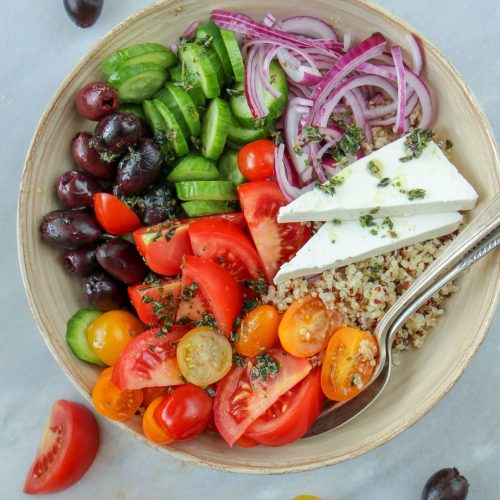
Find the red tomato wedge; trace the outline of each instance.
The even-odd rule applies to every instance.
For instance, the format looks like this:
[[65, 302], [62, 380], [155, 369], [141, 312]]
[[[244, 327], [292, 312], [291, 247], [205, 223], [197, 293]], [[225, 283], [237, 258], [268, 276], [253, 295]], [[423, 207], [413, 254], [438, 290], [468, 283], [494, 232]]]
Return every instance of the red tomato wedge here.
[[113, 369], [112, 382], [122, 391], [150, 387], [179, 385], [185, 383], [181, 377], [176, 357], [177, 342], [189, 329], [189, 327], [180, 325], [171, 325], [171, 332], [164, 332], [158, 328], [151, 329], [135, 337], [127, 346], [122, 353]]
[[178, 302], [179, 297], [181, 293], [181, 279], [170, 280], [162, 279], [149, 284], [142, 284], [128, 287], [128, 292], [130, 300], [135, 309], [140, 320], [147, 325], [158, 325], [163, 326], [166, 321], [170, 322], [175, 319]]
[[178, 318], [185, 316], [193, 321], [199, 321], [200, 315], [207, 312], [212, 314], [218, 329], [229, 338], [231, 334], [234, 321], [241, 312], [243, 300], [242, 288], [230, 273], [221, 266], [213, 261], [194, 256], [187, 255], [184, 262], [182, 280], [183, 290], [180, 300], [178, 312]]
[[121, 235], [135, 231], [141, 224], [140, 220], [136, 214], [123, 202], [118, 198], [111, 194], [101, 192], [94, 195], [93, 201], [94, 203], [94, 211], [98, 222], [108, 233], [116, 235]]
[[282, 395], [286, 393], [306, 376], [311, 370], [311, 365], [307, 360], [288, 355], [282, 350], [274, 347], [267, 352], [279, 367], [277, 374], [268, 376], [265, 380], [260, 376], [255, 377], [255, 369], [260, 357], [252, 358], [247, 358], [244, 367], [235, 366], [218, 385], [214, 402], [214, 409], [215, 423], [219, 432], [226, 442], [231, 446], [245, 433], [246, 429], [277, 401]]
[[33, 494], [42, 494], [60, 491], [69, 487], [78, 481], [92, 464], [99, 446], [99, 431], [95, 417], [86, 407], [80, 404], [59, 399], [53, 406], [45, 432], [36, 457], [28, 473], [23, 489], [24, 493]]
[[218, 262], [235, 278], [239, 281], [247, 279], [256, 280], [263, 275], [262, 264], [259, 256], [253, 244], [238, 226], [228, 220], [213, 218], [204, 218], [190, 223], [188, 230], [194, 255]]
[[303, 245], [307, 242], [311, 235], [311, 229], [306, 225], [299, 223], [277, 223], [278, 210], [287, 203], [276, 182], [272, 181], [262, 180], [247, 183], [237, 186], [239, 200], [250, 232], [258, 252], [264, 265], [264, 269], [268, 282], [271, 282], [282, 264], [290, 260]]
[[248, 427], [244, 436], [267, 446], [279, 446], [288, 444], [302, 437], [311, 427], [318, 416], [325, 398], [321, 388], [321, 368], [315, 368], [305, 378], [284, 394], [264, 413]]

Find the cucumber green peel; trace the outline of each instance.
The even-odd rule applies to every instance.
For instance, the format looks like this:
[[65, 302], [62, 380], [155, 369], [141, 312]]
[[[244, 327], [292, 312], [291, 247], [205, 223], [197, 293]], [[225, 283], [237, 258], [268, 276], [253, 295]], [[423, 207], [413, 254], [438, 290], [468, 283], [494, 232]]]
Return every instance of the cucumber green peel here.
[[86, 330], [92, 321], [103, 314], [103, 312], [89, 308], [80, 310], [71, 317], [67, 324], [66, 337], [66, 341], [72, 352], [76, 357], [84, 361], [103, 366], [105, 365], [96, 355], [92, 350], [88, 342]]
[[233, 183], [228, 181], [182, 181], [175, 184], [178, 198], [183, 201], [202, 200], [206, 200], [229, 201], [238, 199], [235, 187]]
[[199, 155], [192, 154], [183, 158], [174, 168], [167, 177], [167, 180], [174, 183], [183, 181], [198, 180], [219, 180], [219, 173], [216, 166], [210, 161]]
[[234, 205], [225, 201], [217, 201], [200, 200], [196, 201], [191, 201], [180, 204], [188, 217], [197, 217], [206, 215], [210, 215], [226, 213], [231, 213], [236, 211]]

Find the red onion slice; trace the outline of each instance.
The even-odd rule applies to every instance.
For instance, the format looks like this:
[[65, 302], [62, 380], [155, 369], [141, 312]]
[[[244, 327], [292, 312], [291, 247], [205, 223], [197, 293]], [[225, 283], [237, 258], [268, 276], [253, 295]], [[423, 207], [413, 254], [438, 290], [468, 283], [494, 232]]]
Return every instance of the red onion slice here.
[[412, 67], [414, 73], [418, 76], [420, 76], [422, 72], [423, 62], [423, 58], [418, 39], [414, 35], [410, 33], [405, 36], [405, 38], [410, 48], [412, 56], [413, 63]]
[[281, 191], [289, 203], [305, 192], [313, 188], [313, 183], [310, 184], [301, 189], [293, 185], [292, 184], [288, 176], [292, 173], [293, 169], [290, 165], [285, 153], [285, 144], [280, 144], [275, 150], [275, 176]]
[[196, 30], [200, 25], [201, 24], [199, 21], [195, 21], [190, 24], [183, 33], [183, 36], [187, 38], [191, 38], [194, 34]]
[[390, 49], [394, 60], [397, 80], [398, 92], [398, 97], [397, 112], [395, 126], [395, 133], [400, 134], [404, 133], [406, 129], [405, 123], [406, 103], [407, 96], [406, 95], [406, 78], [401, 49], [401, 46], [395, 46]]
[[322, 78], [322, 76], [318, 69], [314, 67], [302, 65], [300, 61], [289, 52], [284, 49], [280, 49], [277, 53], [278, 59], [283, 70], [292, 81], [309, 87], [317, 84]]
[[281, 21], [281, 28], [285, 31], [291, 33], [316, 39], [330, 39], [337, 41], [338, 39], [335, 31], [333, 27], [322, 20], [318, 18], [310, 16], [294, 16]]

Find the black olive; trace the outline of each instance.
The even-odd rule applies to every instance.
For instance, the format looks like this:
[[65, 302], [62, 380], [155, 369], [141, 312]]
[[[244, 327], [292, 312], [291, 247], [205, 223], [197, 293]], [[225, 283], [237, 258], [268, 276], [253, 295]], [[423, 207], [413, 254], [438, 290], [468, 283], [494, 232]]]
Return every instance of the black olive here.
[[469, 486], [467, 479], [459, 473], [459, 471], [455, 468], [444, 468], [433, 474], [428, 480], [423, 489], [421, 499], [424, 500], [463, 500], [467, 497]]
[[100, 15], [104, 0], [64, 0], [64, 6], [67, 13], [71, 20], [78, 26], [84, 28], [90, 27], [96, 22]]

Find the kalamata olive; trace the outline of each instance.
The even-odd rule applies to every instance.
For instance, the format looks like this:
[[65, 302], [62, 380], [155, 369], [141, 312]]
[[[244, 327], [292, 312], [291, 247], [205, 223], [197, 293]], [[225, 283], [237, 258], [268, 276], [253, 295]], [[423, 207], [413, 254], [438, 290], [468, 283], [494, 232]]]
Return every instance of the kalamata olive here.
[[100, 15], [104, 0], [64, 0], [64, 6], [67, 13], [71, 20], [79, 27], [86, 28], [91, 26], [96, 22]]
[[97, 121], [109, 114], [118, 110], [119, 100], [117, 93], [111, 86], [102, 82], [93, 82], [88, 84], [78, 91], [75, 100], [77, 110], [81, 116], [89, 120]]
[[116, 179], [121, 191], [124, 196], [132, 196], [141, 193], [153, 183], [158, 178], [163, 161], [163, 156], [160, 150], [151, 139], [141, 139], [136, 149], [122, 159], [118, 166]]
[[40, 230], [41, 236], [44, 241], [58, 247], [73, 249], [79, 248], [91, 245], [102, 233], [102, 231], [95, 217], [84, 211], [78, 210], [55, 210], [45, 215], [42, 219]]
[[113, 238], [97, 248], [97, 261], [105, 271], [115, 278], [129, 285], [142, 282], [148, 272], [148, 269], [137, 250], [134, 244], [120, 238]]
[[422, 492], [421, 500], [463, 500], [467, 497], [469, 486], [467, 479], [459, 473], [459, 471], [455, 468], [444, 468], [433, 474], [428, 480]]
[[87, 277], [83, 287], [85, 295], [92, 306], [102, 311], [107, 311], [120, 308], [125, 304], [127, 299], [126, 292], [124, 285], [120, 283], [108, 274], [104, 272], [96, 272]]
[[99, 153], [108, 153], [117, 154], [122, 153], [135, 144], [140, 136], [142, 129], [139, 117], [131, 113], [112, 113], [101, 119], [95, 128], [92, 140], [94, 149]]
[[81, 277], [86, 277], [100, 269], [96, 256], [96, 247], [67, 250], [62, 256], [62, 264], [67, 271]]
[[83, 207], [90, 208], [93, 206], [93, 195], [103, 190], [100, 185], [88, 175], [82, 172], [76, 171], [68, 171], [60, 176], [57, 183], [57, 192], [59, 199], [64, 206], [68, 208], [79, 208]]
[[116, 173], [116, 163], [112, 161], [110, 162], [104, 159], [91, 147], [92, 141], [92, 135], [86, 132], [80, 132], [72, 139], [72, 154], [75, 161], [80, 168], [99, 180], [109, 180], [113, 179]]

